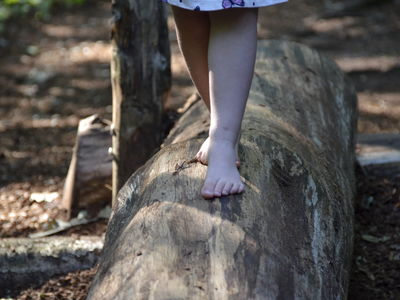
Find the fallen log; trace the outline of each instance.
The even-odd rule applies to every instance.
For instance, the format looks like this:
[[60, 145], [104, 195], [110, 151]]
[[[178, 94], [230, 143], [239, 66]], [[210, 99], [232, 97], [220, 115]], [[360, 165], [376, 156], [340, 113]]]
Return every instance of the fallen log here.
[[378, 171], [381, 176], [386, 176], [390, 177], [395, 176], [399, 176], [400, 172], [400, 134], [396, 133], [380, 133], [378, 134], [360, 134], [357, 138], [356, 153], [357, 161], [364, 174], [365, 174], [371, 171]]
[[88, 269], [94, 266], [97, 261], [103, 246], [103, 237], [92, 236], [78, 238], [66, 237], [50, 237], [37, 239], [23, 238], [8, 238], [0, 239], [0, 298], [6, 295], [10, 292], [25, 288], [32, 284], [40, 284], [52, 277], [74, 271]]
[[358, 160], [361, 166], [377, 165], [396, 164], [400, 164], [400, 134], [396, 133], [381, 133], [377, 134], [364, 134], [358, 135], [358, 142], [356, 151]]
[[334, 62], [308, 47], [293, 42], [259, 41], [255, 73], [243, 122], [239, 153], [242, 163], [240, 172], [247, 185], [243, 194], [206, 201], [201, 198], [200, 191], [207, 167], [191, 161], [199, 147], [208, 128], [207, 111], [202, 103], [195, 104], [182, 116], [164, 143], [164, 147], [131, 177], [120, 192], [109, 224], [104, 248], [98, 271], [92, 283], [87, 299], [335, 299], [346, 299], [347, 292], [353, 235], [353, 210], [352, 201], [355, 195], [354, 158], [355, 134], [357, 114], [355, 90]]

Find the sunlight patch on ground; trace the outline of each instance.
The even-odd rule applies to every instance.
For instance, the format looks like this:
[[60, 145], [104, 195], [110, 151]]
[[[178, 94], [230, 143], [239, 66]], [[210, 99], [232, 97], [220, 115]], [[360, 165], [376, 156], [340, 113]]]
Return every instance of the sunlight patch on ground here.
[[384, 93], [358, 92], [358, 107], [359, 111], [358, 128], [358, 132], [363, 133], [382, 133], [395, 132], [400, 133], [400, 93]]
[[65, 38], [74, 37], [75, 34], [76, 36], [76, 31], [73, 27], [66, 25], [65, 25], [46, 24], [42, 26], [42, 31], [48, 35], [48, 36], [60, 38]]
[[181, 77], [189, 77], [189, 74], [183, 57], [180, 51], [177, 43], [171, 43], [171, 70], [174, 75], [174, 76]]
[[346, 72], [363, 71], [378, 71], [385, 72], [396, 67], [400, 67], [400, 57], [398, 56], [378, 55], [380, 56], [376, 56], [360, 57], [361, 56], [353, 57], [348, 56], [344, 57], [340, 57], [334, 58], [336, 62], [342, 70]]
[[65, 47], [57, 48], [56, 49], [42, 52], [37, 58], [37, 64], [47, 65], [52, 64], [62, 66], [78, 64], [95, 62], [104, 63], [109, 63], [111, 58], [111, 44], [103, 41], [90, 42], [86, 41], [87, 42], [81, 42], [70, 48]]
[[78, 78], [76, 79], [72, 79], [70, 82], [70, 86], [74, 88], [77, 88], [87, 90], [104, 89], [108, 87], [109, 83], [104, 81], [103, 79], [84, 78]]
[[359, 103], [359, 110], [371, 113], [378, 114], [385, 113], [383, 114], [394, 116], [400, 119], [400, 93], [376, 93], [362, 92], [358, 93]]
[[[347, 30], [352, 27], [354, 27], [353, 28], [358, 26], [360, 22], [360, 18], [349, 16], [345, 17], [328, 19], [315, 20], [314, 18], [305, 19], [305, 23], [308, 27], [316, 32], [321, 33], [326, 33], [334, 31], [340, 31]], [[364, 31], [365, 33], [365, 29], [364, 27]]]

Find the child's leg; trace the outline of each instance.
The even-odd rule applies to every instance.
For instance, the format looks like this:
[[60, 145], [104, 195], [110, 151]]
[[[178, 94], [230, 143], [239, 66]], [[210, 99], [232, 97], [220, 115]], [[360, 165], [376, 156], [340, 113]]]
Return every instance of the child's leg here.
[[210, 22], [208, 12], [192, 11], [171, 5], [175, 20], [178, 43], [185, 60], [188, 70], [197, 90], [208, 109], [210, 109], [209, 90], [208, 59], [208, 46], [210, 30]]
[[257, 40], [257, 22], [258, 8], [233, 8], [224, 10], [209, 12], [211, 26], [208, 55], [210, 87], [211, 121], [209, 136], [210, 136], [208, 155], [209, 165], [205, 182], [202, 191], [203, 197], [208, 198], [242, 192], [245, 186], [241, 181], [239, 173], [235, 165], [236, 156], [235, 151], [235, 145], [237, 141], [253, 75]]
[[[186, 64], [192, 80], [198, 92], [209, 110], [210, 110], [209, 83], [208, 54], [208, 48], [210, 32], [210, 22], [208, 12], [192, 11], [171, 5], [174, 16], [179, 47], [185, 59]], [[196, 155], [196, 157], [202, 164], [208, 164], [208, 158], [209, 138], [207, 138]], [[237, 144], [236, 146], [236, 158], [237, 156]], [[238, 158], [236, 164], [239, 165], [239, 161]]]

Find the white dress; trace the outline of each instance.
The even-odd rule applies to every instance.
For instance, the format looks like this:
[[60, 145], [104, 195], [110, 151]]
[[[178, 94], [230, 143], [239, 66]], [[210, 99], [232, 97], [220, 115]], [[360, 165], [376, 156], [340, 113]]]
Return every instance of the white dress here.
[[268, 6], [289, 1], [287, 0], [161, 0], [161, 1], [190, 10], [205, 11], [219, 10], [231, 8], [241, 8], [259, 7]]

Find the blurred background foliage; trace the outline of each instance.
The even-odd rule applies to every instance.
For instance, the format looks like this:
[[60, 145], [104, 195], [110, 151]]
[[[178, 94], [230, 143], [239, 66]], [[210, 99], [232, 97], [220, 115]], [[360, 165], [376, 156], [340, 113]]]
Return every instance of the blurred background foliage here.
[[4, 31], [8, 22], [13, 18], [26, 16], [28, 15], [40, 19], [44, 20], [48, 19], [51, 15], [52, 11], [55, 7], [70, 7], [83, 4], [87, 0], [0, 0], [0, 33]]

